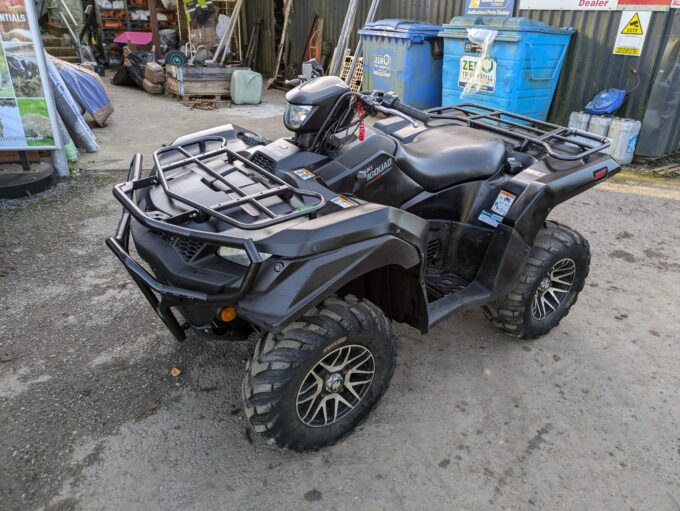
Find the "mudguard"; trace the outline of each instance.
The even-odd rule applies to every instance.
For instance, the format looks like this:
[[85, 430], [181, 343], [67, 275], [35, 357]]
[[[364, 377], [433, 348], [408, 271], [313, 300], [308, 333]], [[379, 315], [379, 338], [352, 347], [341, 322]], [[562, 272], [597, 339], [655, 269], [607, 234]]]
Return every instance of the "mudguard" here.
[[[329, 296], [351, 283], [377, 270], [394, 267], [394, 289], [401, 301], [408, 301], [416, 317], [427, 318], [427, 301], [423, 284], [425, 266], [424, 257], [428, 228], [427, 221], [397, 209], [373, 204], [366, 204], [299, 224], [267, 238], [255, 241], [259, 249], [279, 249], [276, 253], [287, 252], [293, 257], [277, 258], [276, 263], [263, 266], [249, 293], [241, 299], [238, 305], [239, 315], [246, 320], [267, 330], [277, 331]], [[411, 297], [404, 296], [404, 285], [415, 286]], [[289, 244], [278, 244], [278, 237]], [[388, 293], [384, 299], [391, 300]]]

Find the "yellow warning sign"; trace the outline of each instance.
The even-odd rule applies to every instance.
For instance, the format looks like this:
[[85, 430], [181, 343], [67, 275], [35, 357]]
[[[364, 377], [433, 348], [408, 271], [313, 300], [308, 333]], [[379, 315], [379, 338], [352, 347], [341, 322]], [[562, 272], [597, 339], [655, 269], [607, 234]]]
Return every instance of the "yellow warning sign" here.
[[613, 52], [614, 55], [619, 55], [640, 57], [642, 53], [647, 32], [648, 33], [652, 11], [622, 11]]
[[630, 20], [625, 26], [621, 32], [621, 34], [628, 35], [644, 35], [641, 21], [638, 13], [636, 12]]

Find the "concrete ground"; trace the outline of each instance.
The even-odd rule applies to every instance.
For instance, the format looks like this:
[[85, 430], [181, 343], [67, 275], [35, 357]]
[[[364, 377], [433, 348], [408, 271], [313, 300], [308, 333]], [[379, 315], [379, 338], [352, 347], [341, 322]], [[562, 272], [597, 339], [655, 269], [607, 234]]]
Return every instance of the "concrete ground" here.
[[[557, 329], [538, 341], [520, 342], [498, 333], [477, 309], [449, 319], [424, 338], [408, 326], [398, 325], [399, 357], [393, 384], [380, 405], [356, 432], [334, 447], [302, 454], [274, 450], [249, 431], [241, 410], [240, 382], [252, 343], [204, 341], [194, 336], [179, 345], [163, 327], [102, 241], [114, 231], [120, 210], [110, 193], [111, 185], [122, 180], [131, 152], [140, 146], [147, 155], [158, 144], [185, 132], [231, 120], [281, 133], [279, 116], [255, 117], [252, 109], [193, 112], [164, 98], [154, 98], [134, 90], [111, 89], [117, 110], [107, 129], [97, 132], [103, 147], [86, 172], [35, 198], [0, 202], [0, 510], [96, 510], [423, 509], [678, 510], [680, 506], [680, 374], [680, 308], [680, 182], [619, 176], [558, 208], [552, 215], [588, 236], [593, 252], [591, 274], [577, 305]], [[176, 379], [168, 374], [174, 366], [183, 372]]]

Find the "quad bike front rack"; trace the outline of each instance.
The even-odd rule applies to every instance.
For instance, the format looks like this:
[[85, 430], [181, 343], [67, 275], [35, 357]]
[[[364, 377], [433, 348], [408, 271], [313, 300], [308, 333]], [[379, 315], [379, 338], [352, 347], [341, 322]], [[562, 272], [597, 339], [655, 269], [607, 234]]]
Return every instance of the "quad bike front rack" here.
[[521, 142], [518, 151], [524, 151], [531, 145], [540, 147], [550, 156], [558, 160], [571, 161], [587, 160], [591, 155], [601, 152], [610, 146], [610, 141], [606, 138], [587, 132], [554, 124], [482, 105], [470, 103], [464, 103], [459, 105], [435, 108], [428, 110], [431, 120], [444, 120], [453, 121], [469, 127], [489, 131]]
[[[160, 318], [179, 341], [184, 340], [187, 325], [181, 325], [170, 308], [184, 301], [221, 304], [233, 303], [247, 293], [256, 278], [263, 259], [251, 238], [195, 229], [180, 225], [203, 214], [243, 230], [261, 229], [300, 217], [312, 215], [326, 205], [326, 199], [317, 192], [298, 190], [265, 169], [226, 147], [226, 140], [222, 137], [211, 136], [159, 149], [154, 154], [155, 167], [150, 176], [142, 179], [142, 155], [136, 154], [131, 163], [126, 182], [115, 186], [112, 193], [124, 208], [115, 235], [108, 238], [105, 242], [122, 263]], [[156, 279], [129, 254], [129, 243], [132, 218], [154, 232], [218, 246], [229, 246], [244, 250], [250, 262], [240, 286], [236, 291], [225, 293], [209, 293], [171, 286]], [[173, 177], [166, 176], [167, 172], [184, 170], [195, 171], [199, 169], [224, 185], [227, 200], [213, 205], [201, 204], [173, 191], [169, 184]], [[160, 215], [156, 212], [142, 210], [137, 203], [134, 193], [158, 185], [170, 198], [191, 207], [187, 212], [172, 217]], [[275, 196], [287, 201], [294, 197], [305, 204], [305, 197], [316, 203], [278, 215], [262, 203], [262, 199]], [[245, 169], [249, 172], [248, 176], [266, 189], [250, 195], [225, 179], [232, 171]], [[251, 206], [267, 219], [246, 224], [225, 213], [232, 208]], [[218, 172], [205, 163], [221, 158], [225, 161], [224, 168]], [[235, 161], [243, 162], [243, 167], [234, 166]], [[216, 148], [208, 150], [211, 145]]]

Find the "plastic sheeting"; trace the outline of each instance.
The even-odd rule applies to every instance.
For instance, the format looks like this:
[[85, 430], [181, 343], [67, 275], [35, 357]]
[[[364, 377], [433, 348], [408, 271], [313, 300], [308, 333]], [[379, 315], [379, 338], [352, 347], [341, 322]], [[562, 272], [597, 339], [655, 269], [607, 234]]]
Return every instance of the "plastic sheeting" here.
[[[468, 38], [472, 43], [478, 45], [481, 49], [481, 54], [477, 64], [473, 73], [473, 77], [466, 84], [460, 98], [465, 98], [478, 93], [482, 90], [483, 79], [482, 78], [486, 63], [491, 60], [490, 51], [494, 41], [498, 35], [498, 31], [494, 30], [474, 28], [467, 28]], [[489, 65], [494, 66], [493, 61]]]
[[62, 79], [51, 58], [49, 56], [46, 60], [50, 83], [58, 112], [73, 138], [77, 146], [82, 148], [88, 152], [95, 152], [98, 148], [95, 135], [84, 120], [80, 112], [79, 108], [66, 85]]
[[94, 119], [99, 126], [103, 127], [107, 119], [113, 111], [113, 107], [109, 98], [99, 77], [95, 74], [68, 64], [64, 62], [59, 68], [59, 73], [65, 83], [73, 95], [77, 100]]

